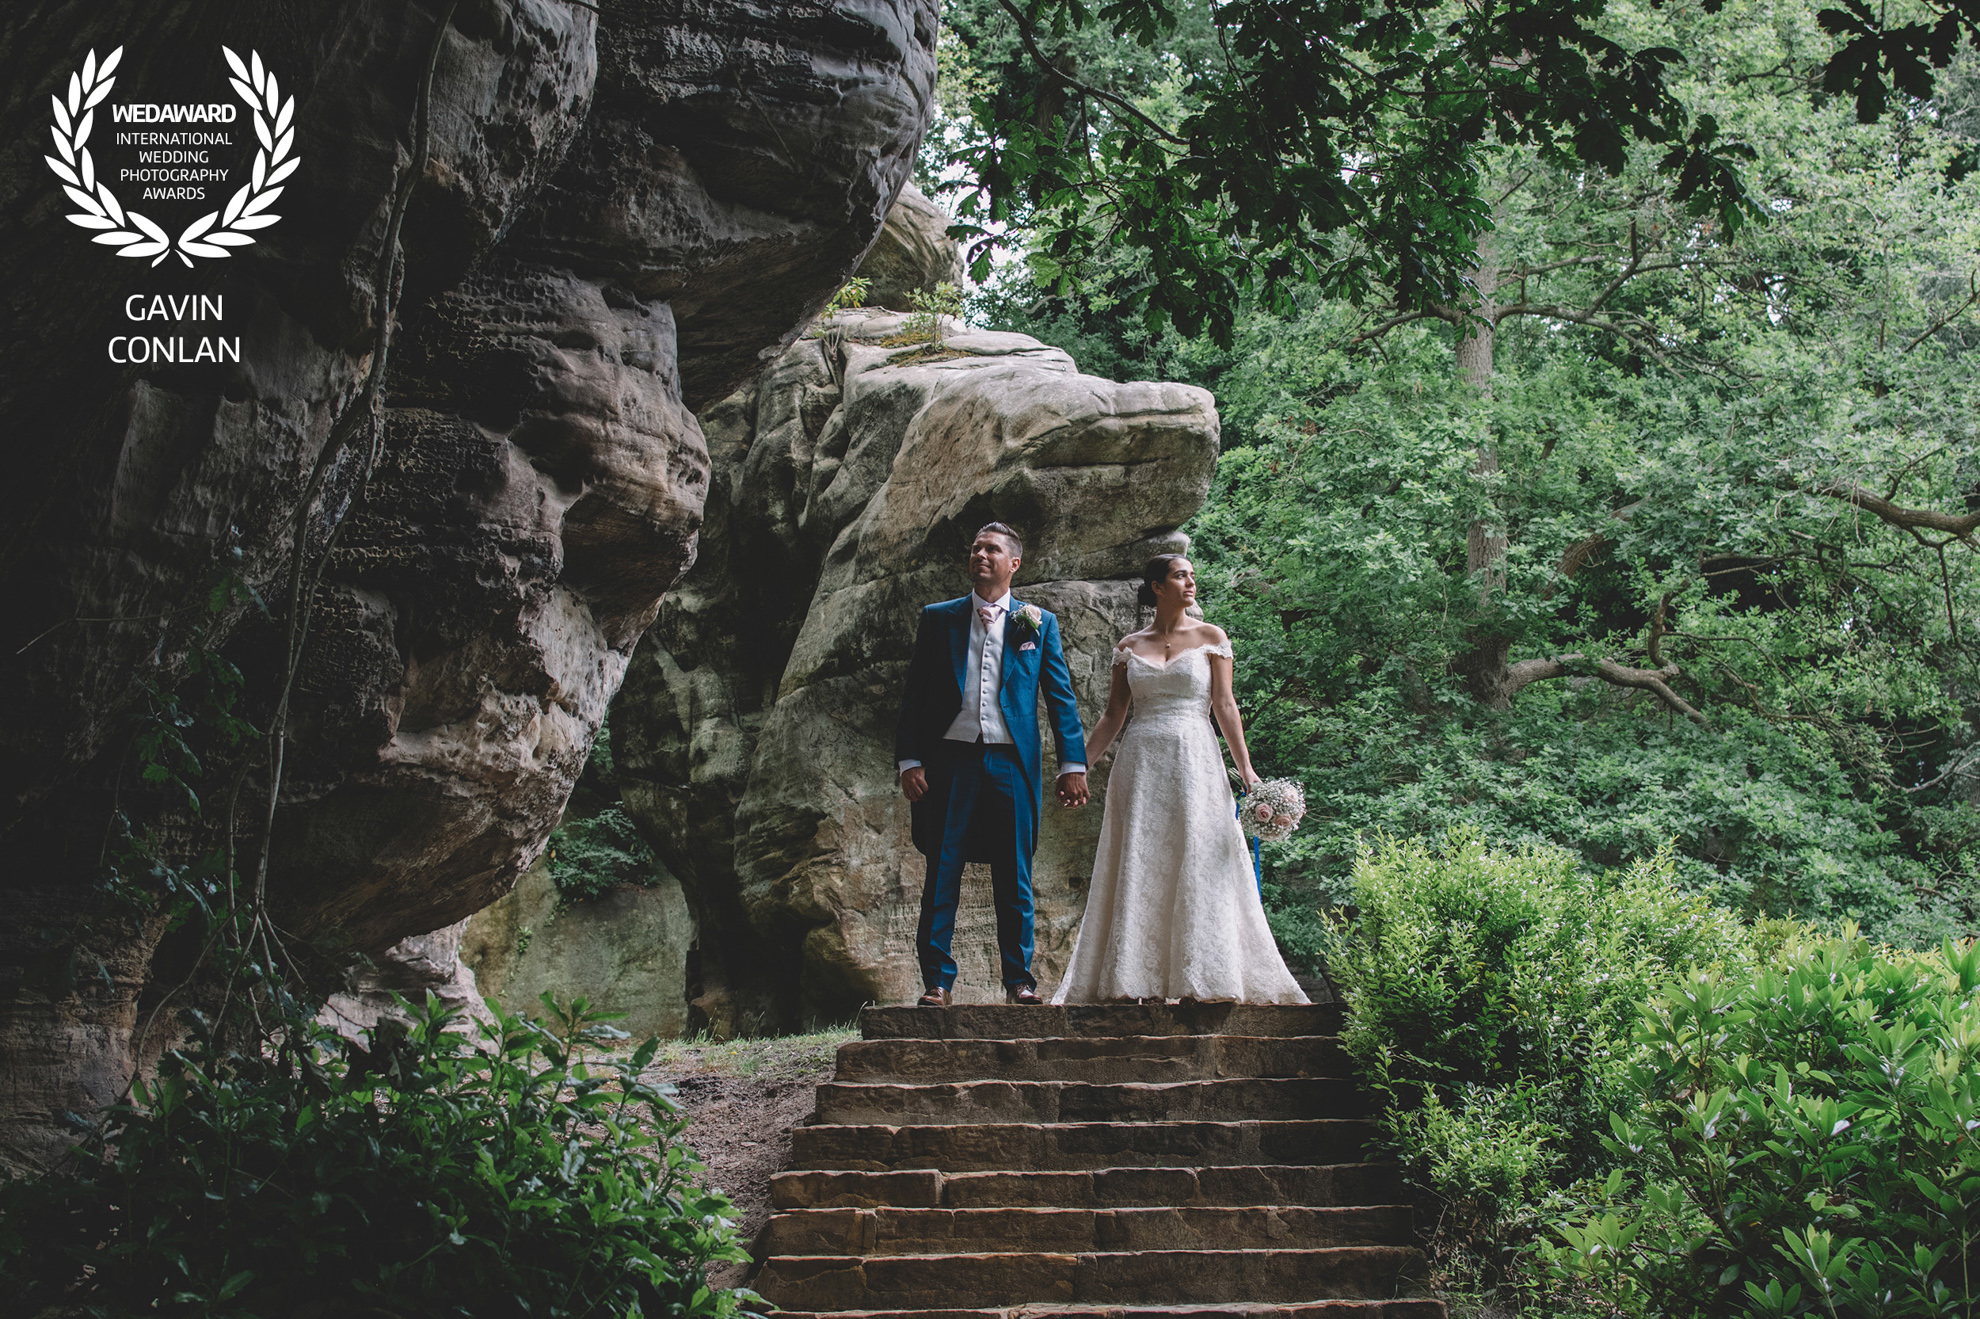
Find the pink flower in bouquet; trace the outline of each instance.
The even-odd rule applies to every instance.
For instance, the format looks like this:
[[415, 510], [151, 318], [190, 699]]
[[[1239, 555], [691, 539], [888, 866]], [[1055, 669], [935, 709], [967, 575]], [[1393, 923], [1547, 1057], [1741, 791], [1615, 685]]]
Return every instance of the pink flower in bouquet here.
[[1252, 786], [1245, 796], [1246, 832], [1266, 841], [1282, 841], [1291, 834], [1303, 818], [1305, 807], [1303, 788], [1296, 782], [1286, 779], [1262, 781]]

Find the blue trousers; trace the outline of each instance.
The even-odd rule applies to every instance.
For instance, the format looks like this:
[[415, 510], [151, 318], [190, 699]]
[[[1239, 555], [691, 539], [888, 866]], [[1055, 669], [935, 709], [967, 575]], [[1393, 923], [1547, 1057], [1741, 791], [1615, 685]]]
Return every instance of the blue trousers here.
[[945, 743], [926, 769], [930, 793], [939, 793], [946, 802], [940, 850], [928, 858], [916, 945], [925, 988], [952, 988], [958, 970], [950, 951], [965, 860], [988, 860], [991, 870], [1003, 983], [1007, 988], [1036, 985], [1029, 969], [1033, 948], [1032, 854], [1035, 848], [1036, 808], [1014, 747], [1006, 744]]

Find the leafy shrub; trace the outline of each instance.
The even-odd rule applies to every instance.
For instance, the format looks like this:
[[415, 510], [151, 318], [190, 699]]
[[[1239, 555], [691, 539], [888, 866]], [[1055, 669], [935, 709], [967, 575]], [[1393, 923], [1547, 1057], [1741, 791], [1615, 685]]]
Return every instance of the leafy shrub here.
[[1428, 1199], [1438, 1225], [1430, 1246], [1448, 1287], [1494, 1287], [1518, 1272], [1520, 1252], [1540, 1226], [1537, 1207], [1551, 1191], [1607, 1170], [1614, 1158], [1603, 1143], [1609, 1115], [1627, 1094], [1630, 1032], [1653, 987], [1688, 966], [1737, 963], [1748, 954], [1738, 918], [1679, 886], [1668, 851], [1615, 875], [1593, 876], [1567, 851], [1537, 846], [1510, 852], [1490, 849], [1476, 831], [1459, 828], [1434, 845], [1418, 840], [1391, 841], [1359, 855], [1352, 878], [1353, 921], [1335, 918], [1328, 937], [1328, 969], [1352, 1008], [1342, 1039], [1364, 1083], [1382, 1102], [1381, 1122], [1404, 1168]]
[[593, 815], [565, 818], [553, 832], [548, 848], [550, 875], [564, 905], [589, 899], [623, 885], [650, 886], [657, 880], [654, 853], [622, 806], [613, 804]]
[[921, 342], [940, 344], [943, 317], [961, 317], [963, 309], [963, 297], [959, 286], [949, 282], [941, 282], [931, 291], [915, 290], [910, 295], [912, 310], [897, 337], [903, 343]]
[[1604, 1199], [1561, 1228], [1561, 1245], [1546, 1252], [1559, 1276], [1581, 1283], [1612, 1312], [1777, 1319], [1799, 1315], [1883, 1317], [1972, 1314], [1980, 1291], [1980, 947], [1947, 943], [1934, 953], [1883, 952], [1847, 935], [1790, 942], [1770, 966], [1697, 972], [1646, 1004], [1632, 1083], [1639, 1101], [1614, 1119], [1613, 1150], [1641, 1168], [1641, 1176], [1612, 1173]]
[[872, 282], [868, 277], [854, 277], [838, 289], [820, 314], [828, 317], [842, 310], [864, 307]]
[[111, 1126], [53, 1174], [0, 1184], [0, 1312], [32, 1316], [48, 1306], [100, 1316], [591, 1315], [726, 1318], [748, 1294], [711, 1290], [703, 1278], [709, 1261], [747, 1258], [735, 1241], [727, 1199], [692, 1184], [698, 1165], [679, 1139], [685, 1125], [661, 1090], [638, 1079], [658, 1041], [625, 1054], [598, 1053], [590, 1043], [617, 1033], [581, 1002], [553, 1012], [553, 1029], [505, 1015], [471, 1041], [430, 997], [409, 1030], [381, 1025], [368, 1052], [296, 1019], [270, 1058], [224, 1055], [210, 1047], [170, 1056], [133, 1105], [113, 1109]]

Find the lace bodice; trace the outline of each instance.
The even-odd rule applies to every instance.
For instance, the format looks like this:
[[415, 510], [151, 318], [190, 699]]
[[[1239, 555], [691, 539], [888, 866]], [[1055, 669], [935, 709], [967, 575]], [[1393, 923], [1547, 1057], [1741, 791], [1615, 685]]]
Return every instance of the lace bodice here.
[[1116, 648], [1114, 664], [1125, 666], [1133, 703], [1134, 724], [1144, 725], [1174, 717], [1208, 718], [1211, 689], [1210, 655], [1234, 658], [1231, 644], [1224, 642], [1194, 646], [1169, 658], [1166, 662], [1151, 660], [1122, 645]]

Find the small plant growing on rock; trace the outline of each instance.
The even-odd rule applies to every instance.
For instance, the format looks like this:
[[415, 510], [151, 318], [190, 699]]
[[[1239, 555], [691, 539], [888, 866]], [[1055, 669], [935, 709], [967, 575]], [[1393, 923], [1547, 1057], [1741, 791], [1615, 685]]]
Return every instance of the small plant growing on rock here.
[[840, 311], [863, 307], [870, 291], [872, 282], [870, 278], [856, 276], [843, 285], [825, 306], [821, 316], [829, 317]]
[[936, 285], [933, 291], [916, 290], [909, 296], [913, 312], [907, 319], [899, 337], [902, 343], [923, 343], [940, 346], [943, 317], [961, 318], [962, 310], [962, 292], [956, 284], [946, 281]]

